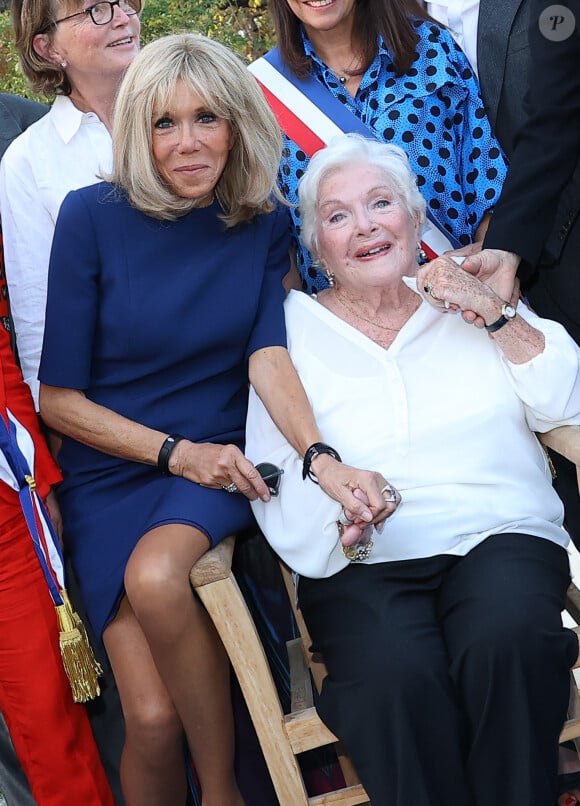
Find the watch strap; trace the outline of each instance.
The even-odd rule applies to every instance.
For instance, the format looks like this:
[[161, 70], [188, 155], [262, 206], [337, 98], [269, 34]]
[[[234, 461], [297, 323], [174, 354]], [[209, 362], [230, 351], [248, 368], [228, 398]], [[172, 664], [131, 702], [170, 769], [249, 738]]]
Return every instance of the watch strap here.
[[485, 325], [485, 328], [488, 333], [493, 333], [497, 331], [510, 321], [515, 317], [515, 311], [513, 316], [506, 316], [505, 311], [509, 303], [504, 303], [502, 306], [502, 311], [500, 317], [494, 322], [488, 325]]

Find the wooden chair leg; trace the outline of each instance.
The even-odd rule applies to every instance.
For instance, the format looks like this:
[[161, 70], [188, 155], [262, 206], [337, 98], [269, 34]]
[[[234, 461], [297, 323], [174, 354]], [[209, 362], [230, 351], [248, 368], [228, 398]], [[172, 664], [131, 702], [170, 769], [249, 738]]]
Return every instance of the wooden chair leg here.
[[214, 623], [234, 668], [257, 734], [280, 804], [291, 806], [307, 806], [309, 802], [299, 767], [284, 726], [284, 715], [268, 669], [268, 663], [251, 616], [235, 579], [230, 572], [228, 577], [206, 586], [195, 588]]

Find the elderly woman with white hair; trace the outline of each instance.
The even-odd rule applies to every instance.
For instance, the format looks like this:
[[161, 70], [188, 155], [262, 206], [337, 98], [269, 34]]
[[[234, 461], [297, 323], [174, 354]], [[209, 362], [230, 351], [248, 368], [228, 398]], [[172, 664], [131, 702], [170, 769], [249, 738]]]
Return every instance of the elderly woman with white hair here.
[[[579, 654], [576, 635], [562, 627], [561, 611], [570, 578], [562, 504], [553, 490], [547, 458], [534, 433], [580, 421], [579, 350], [559, 324], [538, 318], [520, 302], [516, 308], [444, 256], [418, 269], [418, 239], [426, 207], [401, 149], [351, 135], [338, 138], [313, 158], [299, 186], [304, 241], [326, 272], [332, 286], [315, 297], [292, 291], [285, 302], [288, 348], [310, 400], [321, 432], [348, 463], [373, 468], [390, 481], [384, 491], [395, 509], [382, 528], [368, 526], [303, 476], [303, 460], [279, 431], [255, 393], [251, 394], [247, 428], [247, 456], [272, 461], [283, 470], [279, 497], [251, 505], [269, 542], [298, 575], [298, 598], [314, 643], [329, 668], [318, 706], [323, 720], [344, 742], [373, 804], [443, 806], [496, 806], [517, 801], [532, 806], [555, 804], [558, 737], [566, 712], [570, 669]], [[476, 311], [487, 323], [484, 331], [463, 322], [462, 309]]]

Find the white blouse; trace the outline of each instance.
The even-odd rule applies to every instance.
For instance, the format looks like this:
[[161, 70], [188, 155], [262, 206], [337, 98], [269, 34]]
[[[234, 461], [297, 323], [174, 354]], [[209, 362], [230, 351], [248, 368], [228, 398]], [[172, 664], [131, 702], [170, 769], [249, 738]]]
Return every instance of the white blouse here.
[[[566, 546], [569, 538], [562, 528], [563, 506], [553, 489], [546, 454], [534, 434], [562, 424], [580, 424], [580, 350], [558, 323], [540, 319], [520, 304], [518, 312], [545, 334], [545, 352], [524, 364], [510, 364], [486, 332], [465, 324], [459, 314], [442, 314], [424, 301], [386, 350], [303, 293], [291, 291], [285, 305], [289, 350], [310, 400], [324, 441], [337, 449], [345, 463], [379, 471], [401, 492], [402, 503], [379, 535], [375, 529], [369, 563], [426, 557], [442, 554], [463, 555], [491, 534], [510, 532], [532, 534]], [[341, 507], [310, 480], [302, 481], [302, 460], [277, 429], [256, 394], [251, 390], [247, 427], [247, 455], [253, 462], [270, 461], [284, 469], [279, 498], [251, 503], [258, 523], [275, 550], [295, 572], [314, 578], [330, 576], [349, 564], [339, 544], [336, 522]], [[416, 291], [415, 280], [404, 280]]]
[[69, 191], [96, 183], [102, 171], [110, 171], [112, 162], [111, 136], [105, 126], [94, 113], [84, 113], [78, 110], [67, 97], [57, 96], [48, 114], [26, 129], [8, 148], [0, 164], [0, 211], [8, 286], [18, 348], [24, 379], [30, 387], [37, 407], [39, 383], [37, 377], [43, 338], [49, 258], [56, 221], [62, 202]]

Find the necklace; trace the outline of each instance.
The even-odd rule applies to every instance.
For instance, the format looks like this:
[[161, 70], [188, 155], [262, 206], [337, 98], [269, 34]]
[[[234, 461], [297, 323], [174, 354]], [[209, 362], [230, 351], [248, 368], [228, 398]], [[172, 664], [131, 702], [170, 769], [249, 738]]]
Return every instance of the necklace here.
[[382, 330], [393, 332], [399, 332], [405, 322], [398, 327], [395, 328], [382, 325], [364, 316], [345, 301], [339, 291], [335, 291], [335, 296], [339, 301], [343, 307], [356, 317]]
[[359, 72], [353, 65], [360, 63], [358, 54], [355, 53], [349, 64], [345, 68], [338, 70], [335, 69], [329, 65], [328, 66], [330, 69], [338, 79], [339, 83], [343, 86], [352, 79], [359, 76]]

